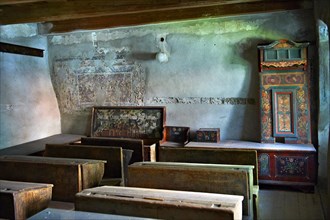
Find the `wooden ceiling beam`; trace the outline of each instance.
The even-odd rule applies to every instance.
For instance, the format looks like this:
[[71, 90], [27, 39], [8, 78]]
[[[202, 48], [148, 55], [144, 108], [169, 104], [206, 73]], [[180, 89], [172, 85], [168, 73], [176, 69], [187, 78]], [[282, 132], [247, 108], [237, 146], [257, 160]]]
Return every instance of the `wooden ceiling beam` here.
[[[298, 4], [308, 0], [168, 0], [164, 1], [154, 0], [16, 0], [12, 1], [4, 0], [0, 0], [0, 24], [34, 23], [35, 22], [49, 22], [73, 19], [80, 19], [88, 17], [113, 16], [125, 14], [140, 14], [145, 12], [149, 14], [154, 11], [158, 14], [158, 11], [171, 11], [188, 9], [188, 12], [192, 8], [203, 8], [208, 8], [213, 7], [217, 8], [229, 5], [254, 3], [263, 4], [267, 4], [271, 7], [279, 2], [282, 4]], [[311, 2], [314, 0], [309, 0], [307, 2]]]
[[26, 55], [31, 56], [42, 57], [44, 56], [43, 52], [45, 51], [41, 49], [34, 48], [18, 45], [1, 42], [0, 43], [0, 52], [12, 53], [15, 54]]
[[42, 34], [68, 32], [78, 30], [91, 30], [127, 26], [149, 24], [174, 21], [187, 20], [201, 18], [208, 18], [226, 16], [259, 13], [265, 13], [301, 9], [311, 9], [313, 6], [312, 2], [308, 1], [292, 1], [288, 2], [278, 1], [274, 2], [268, 1], [262, 2], [253, 2], [237, 4], [233, 4], [205, 6], [196, 8], [173, 8], [166, 10], [162, 9], [132, 13], [121, 14], [117, 14], [106, 16], [74, 19], [59, 21], [54, 21], [50, 23], [45, 23], [39, 26]]
[[40, 2], [44, 2], [59, 1], [67, 1], [65, 0], [0, 0], [0, 6], [5, 5], [14, 5], [27, 3]]

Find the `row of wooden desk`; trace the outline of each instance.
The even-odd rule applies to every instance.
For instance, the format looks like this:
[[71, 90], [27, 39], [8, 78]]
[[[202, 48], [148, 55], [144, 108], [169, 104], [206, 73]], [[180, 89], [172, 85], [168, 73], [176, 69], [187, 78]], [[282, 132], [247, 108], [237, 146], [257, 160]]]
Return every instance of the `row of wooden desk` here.
[[[230, 166], [222, 165], [220, 161], [203, 161], [198, 159], [202, 157], [193, 157], [200, 161], [176, 161], [180, 162], [187, 162], [191, 164], [169, 163], [174, 161], [166, 160], [161, 152], [163, 145], [159, 147], [158, 156], [165, 162], [138, 162], [143, 160], [143, 148], [137, 150], [142, 159], [138, 159], [135, 153], [136, 163], [130, 165], [119, 162], [121, 166], [127, 168], [125, 172], [120, 172], [121, 177], [128, 177], [124, 183], [127, 187], [118, 187], [112, 186], [93, 188], [100, 185], [100, 175], [106, 164], [111, 166], [111, 162], [104, 160], [92, 160], [104, 156], [112, 158], [104, 153], [92, 156], [91, 148], [81, 144], [68, 145], [48, 142], [44, 149], [38, 148], [44, 151], [45, 155], [57, 157], [47, 159], [35, 156], [1, 156], [7, 165], [1, 165], [6, 170], [19, 170], [20, 176], [25, 173], [30, 177], [34, 176], [36, 182], [45, 182], [41, 178], [51, 180], [50, 173], [58, 178], [54, 177], [53, 198], [61, 200], [76, 201], [76, 207], [95, 207], [95, 210], [80, 210], [87, 211], [129, 215], [138, 215], [149, 218], [163, 218], [180, 219], [188, 213], [195, 213], [190, 219], [208, 214], [210, 219], [224, 215], [222, 219], [240, 219], [244, 216], [249, 219], [257, 217], [257, 194], [258, 181], [255, 174], [257, 169], [256, 152], [252, 163], [242, 164], [237, 163]], [[64, 164], [76, 167], [74, 172], [63, 173], [62, 171], [45, 169], [45, 165], [25, 165], [33, 161], [38, 161], [50, 167], [54, 164], [60, 167]], [[61, 152], [67, 152], [67, 157], [76, 157], [75, 159], [69, 158], [60, 159], [56, 156], [66, 157], [58, 152], [54, 154], [47, 151], [47, 147], [56, 149], [63, 148]], [[161, 197], [170, 194], [172, 190], [188, 191], [193, 194], [174, 195], [172, 199]], [[204, 200], [197, 199], [204, 193], [212, 193], [218, 196], [220, 200], [211, 201], [206, 199], [211, 197], [207, 195]], [[104, 147], [94, 145], [94, 150], [109, 147], [109, 143], [103, 143]], [[202, 193], [193, 200], [185, 200], [197, 192]], [[75, 184], [68, 181], [68, 179], [80, 179], [84, 181]], [[112, 206], [108, 204], [117, 204], [116, 210], [111, 210], [104, 207]], [[134, 208], [122, 210], [118, 207], [125, 207], [123, 204]], [[108, 175], [115, 173], [114, 168], [110, 166], [106, 170], [112, 170]], [[146, 191], [155, 193], [156, 197], [146, 195]], [[135, 207], [139, 207], [144, 214], [136, 212]], [[64, 184], [60, 188], [65, 188], [64, 193], [58, 189], [60, 184]], [[231, 182], [228, 186], [228, 176], [232, 176]], [[204, 158], [218, 158], [215, 153], [213, 157], [209, 156]], [[73, 188], [65, 187], [68, 185], [77, 185]], [[2, 175], [13, 175], [8, 171]], [[75, 146], [79, 154], [73, 152]], [[11, 163], [13, 159], [21, 161]], [[79, 206], [79, 201], [86, 206]], [[132, 187], [140, 187], [134, 191]], [[110, 141], [101, 139], [101, 142]], [[157, 191], [166, 189], [170, 191]], [[109, 160], [115, 163], [115, 159]], [[205, 164], [193, 164], [192, 162]], [[19, 181], [27, 181], [26, 178]], [[124, 154], [119, 152], [118, 156]], [[221, 194], [231, 194], [226, 196]], [[150, 207], [155, 207], [152, 211]], [[235, 151], [236, 157], [238, 151]], [[213, 163], [208, 165], [204, 163]], [[121, 194], [125, 192], [130, 194]], [[124, 210], [132, 210], [127, 212]]]

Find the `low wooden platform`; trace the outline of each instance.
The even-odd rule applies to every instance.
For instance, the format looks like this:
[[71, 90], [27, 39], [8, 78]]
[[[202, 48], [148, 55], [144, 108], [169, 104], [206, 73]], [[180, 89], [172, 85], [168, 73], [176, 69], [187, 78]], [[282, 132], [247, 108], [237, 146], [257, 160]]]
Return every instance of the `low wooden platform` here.
[[160, 189], [176, 190], [200, 192], [215, 193], [234, 195], [240, 195], [244, 196], [243, 207], [243, 214], [247, 216], [253, 216], [252, 195], [253, 176], [252, 174], [253, 166], [245, 165], [236, 166], [232, 165], [207, 164], [193, 163], [179, 163], [157, 162], [140, 162], [129, 165], [128, 172], [128, 181], [127, 185], [130, 187], [138, 187]]
[[85, 137], [83, 135], [67, 134], [57, 134], [48, 137], [21, 144], [13, 146], [3, 149], [0, 150], [0, 155], [29, 155], [42, 156], [43, 153], [45, 149], [45, 145], [48, 144], [67, 144], [72, 143], [78, 141], [80, 141], [81, 137]]
[[47, 208], [52, 196], [52, 184], [45, 184], [25, 182], [9, 181], [4, 180], [0, 180], [0, 218], [7, 219], [25, 219], [46, 208]]
[[61, 158], [56, 158], [35, 156], [10, 155], [6, 156], [0, 156], [0, 164], [1, 170], [0, 175], [0, 179], [16, 181], [47, 183], [54, 184], [52, 198], [53, 200], [66, 201], [72, 202], [75, 198], [75, 194], [80, 191], [87, 188], [98, 186], [104, 174], [104, 164], [107, 161], [96, 160]]
[[117, 187], [103, 186], [84, 190], [76, 195], [75, 206], [76, 210], [83, 211], [97, 212], [104, 213], [136, 216], [146, 218], [169, 219], [188, 219], [192, 220], [197, 219], [238, 219], [242, 219], [242, 204], [243, 196], [238, 196], [207, 193], [178, 191], [154, 189], [127, 187]]

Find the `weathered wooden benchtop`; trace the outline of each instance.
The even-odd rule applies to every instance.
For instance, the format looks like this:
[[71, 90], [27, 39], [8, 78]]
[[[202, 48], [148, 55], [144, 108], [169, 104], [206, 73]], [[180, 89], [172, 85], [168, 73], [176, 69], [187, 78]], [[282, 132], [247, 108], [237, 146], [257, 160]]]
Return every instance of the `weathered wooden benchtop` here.
[[226, 195], [211, 193], [191, 192], [168, 190], [128, 187], [103, 186], [84, 190], [76, 195], [75, 206], [75, 210], [85, 211], [136, 216], [141, 217], [163, 219], [219, 219], [242, 219], [242, 204], [243, 196]]
[[146, 220], [150, 219], [151, 220], [151, 218], [143, 218], [130, 216], [118, 215], [110, 214], [106, 214], [91, 212], [77, 211], [71, 210], [67, 210], [51, 208], [47, 208], [36, 214], [30, 217], [28, 220], [39, 220], [43, 219], [52, 220], [58, 220], [62, 219], [73, 220]]
[[52, 196], [52, 184], [46, 184], [26, 182], [9, 181], [5, 180], [0, 180], [0, 218], [9, 219], [25, 219], [46, 208], [47, 208]]
[[253, 215], [252, 204], [252, 194], [253, 176], [252, 171], [254, 167], [250, 165], [235, 165], [188, 163], [153, 162], [138, 162], [128, 166], [128, 181], [127, 186], [132, 187], [138, 187], [162, 189], [177, 190], [214, 193], [236, 195], [240, 195], [244, 196], [243, 207], [243, 215]]
[[49, 183], [54, 185], [52, 200], [67, 201], [72, 202], [76, 193], [87, 188], [98, 186], [104, 174], [104, 165], [107, 161], [99, 160], [69, 158], [58, 158], [34, 156], [12, 155], [5, 156], [0, 156], [0, 179], [29, 182]]
[[63, 144], [46, 144], [44, 156], [49, 157], [72, 158], [91, 159], [100, 160], [104, 160], [108, 162], [105, 165], [105, 169], [104, 173], [103, 180], [108, 179], [105, 181], [109, 182], [111, 178], [116, 183], [115, 179], [117, 179], [118, 184], [126, 182], [124, 178], [127, 178], [127, 168], [133, 152], [132, 150], [124, 149], [120, 147], [101, 146], [85, 145], [81, 145], [73, 144], [75, 145]]
[[81, 137], [85, 137], [83, 135], [67, 134], [57, 134], [48, 137], [17, 145], [6, 148], [0, 150], [0, 155], [38, 155], [38, 156], [42, 155], [42, 154], [45, 149], [45, 144], [63, 144], [72, 143], [78, 141], [80, 141]]

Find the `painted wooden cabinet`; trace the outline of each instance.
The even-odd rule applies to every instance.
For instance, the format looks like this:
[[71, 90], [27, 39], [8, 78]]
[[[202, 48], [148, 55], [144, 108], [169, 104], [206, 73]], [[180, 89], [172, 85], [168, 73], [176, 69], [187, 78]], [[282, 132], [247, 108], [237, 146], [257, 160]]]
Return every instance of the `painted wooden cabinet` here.
[[258, 46], [259, 52], [259, 65], [260, 87], [261, 137], [261, 143], [273, 143], [277, 142], [288, 143], [311, 144], [311, 135], [309, 81], [307, 51], [308, 43], [297, 43], [287, 40], [280, 40], [268, 45]]
[[[265, 143], [274, 144], [274, 146], [266, 149], [258, 150], [259, 166], [259, 177], [261, 183], [281, 184], [297, 186], [313, 186], [316, 180], [317, 166], [317, 156], [315, 148], [311, 143], [310, 93], [310, 78], [309, 73], [307, 51], [309, 43], [298, 43], [288, 40], [280, 40], [267, 45], [258, 45], [259, 53], [260, 100], [261, 126], [261, 143]], [[280, 149], [276, 147], [276, 143], [284, 143], [284, 147]], [[299, 144], [299, 148], [294, 146]]]

